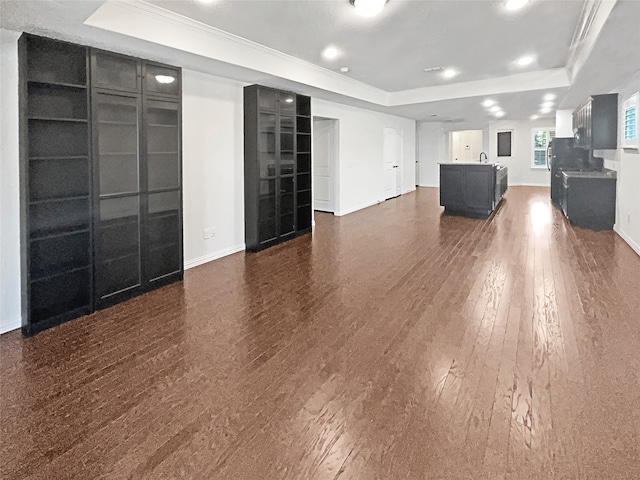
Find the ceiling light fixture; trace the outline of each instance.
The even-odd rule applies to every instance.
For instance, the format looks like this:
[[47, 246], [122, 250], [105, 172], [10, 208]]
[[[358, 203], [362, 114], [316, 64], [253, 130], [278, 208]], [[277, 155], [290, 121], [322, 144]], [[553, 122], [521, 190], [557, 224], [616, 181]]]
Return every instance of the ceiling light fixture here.
[[539, 110], [539, 112], [542, 114], [547, 114], [551, 112], [551, 108], [545, 107], [544, 107]]
[[175, 77], [166, 75], [155, 75], [155, 78], [158, 83], [163, 84], [170, 84], [174, 82], [176, 80]]
[[554, 94], [546, 94], [543, 98], [544, 101], [551, 101], [555, 99], [556, 97], [556, 95]]
[[216, 0], [196, 0], [200, 3], [205, 4], [210, 4], [214, 2]]
[[504, 116], [505, 114], [505, 112], [503, 111], [498, 111], [493, 114], [498, 118], [500, 118]]
[[348, 73], [349, 72], [349, 68], [345, 66], [339, 68], [340, 72], [344, 73]]
[[536, 120], [538, 119], [538, 115], [534, 115], [536, 114], [530, 116], [531, 121], [532, 120]]
[[442, 75], [446, 78], [451, 78], [457, 75], [458, 72], [452, 69], [445, 69]]
[[331, 46], [325, 48], [322, 53], [322, 56], [326, 59], [330, 60], [334, 59], [338, 56], [338, 52], [337, 48]]
[[553, 107], [554, 103], [550, 101], [548, 101], [541, 104], [542, 109], [543, 108], [549, 108]]
[[384, 7], [388, 0], [348, 0], [354, 6], [357, 13], [361, 16], [366, 18], [375, 16], [381, 13]]
[[490, 113], [491, 112], [497, 112], [501, 110], [499, 106], [498, 105], [494, 105], [489, 108]]
[[517, 10], [523, 7], [527, 4], [529, 0], [507, 0], [505, 4], [505, 8], [512, 11]]
[[285, 101], [287, 103], [293, 103], [293, 99], [289, 97], [290, 98], [286, 98]]
[[525, 56], [524, 56], [518, 59], [516, 63], [521, 66], [525, 66], [529, 65], [534, 62], [534, 57], [529, 55]]
[[487, 108], [493, 106], [495, 103], [495, 101], [490, 99], [487, 99], [482, 102], [482, 105]]

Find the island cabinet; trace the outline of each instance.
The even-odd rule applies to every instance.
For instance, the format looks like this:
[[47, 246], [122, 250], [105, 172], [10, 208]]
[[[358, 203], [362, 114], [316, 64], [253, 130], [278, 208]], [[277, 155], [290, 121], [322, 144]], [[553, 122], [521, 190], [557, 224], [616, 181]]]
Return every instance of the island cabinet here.
[[594, 230], [612, 230], [615, 222], [616, 196], [616, 176], [614, 171], [605, 170], [601, 172], [590, 172], [566, 171], [562, 173], [563, 187], [560, 202], [563, 213], [573, 225]]
[[180, 95], [180, 69], [86, 47], [25, 34], [20, 38], [21, 192], [21, 225], [23, 308], [23, 333], [30, 335], [49, 327], [182, 278], [182, 251]]
[[245, 240], [247, 251], [257, 251], [311, 231], [312, 216], [311, 203], [311, 118], [310, 97], [254, 85], [244, 88], [245, 201]]
[[489, 216], [499, 202], [506, 191], [507, 185], [507, 168], [497, 166], [493, 164], [440, 164], [440, 205], [444, 206], [448, 213], [459, 214], [470, 216], [484, 217]]

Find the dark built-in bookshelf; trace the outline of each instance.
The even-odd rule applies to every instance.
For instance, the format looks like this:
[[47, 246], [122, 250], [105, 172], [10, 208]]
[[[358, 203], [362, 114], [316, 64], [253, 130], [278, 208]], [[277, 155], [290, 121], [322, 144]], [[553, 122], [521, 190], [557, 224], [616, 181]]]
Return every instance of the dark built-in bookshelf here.
[[254, 85], [244, 88], [245, 193], [245, 240], [247, 251], [257, 251], [306, 233], [310, 232], [312, 224], [311, 195], [311, 110], [309, 97], [289, 92]]
[[25, 34], [20, 38], [21, 194], [23, 332], [28, 335], [182, 278], [181, 103], [181, 69], [77, 45]]

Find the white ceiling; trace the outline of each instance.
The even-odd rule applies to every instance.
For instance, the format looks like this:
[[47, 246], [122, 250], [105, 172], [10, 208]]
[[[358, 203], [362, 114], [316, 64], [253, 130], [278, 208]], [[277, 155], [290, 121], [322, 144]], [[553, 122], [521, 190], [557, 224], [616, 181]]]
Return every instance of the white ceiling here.
[[[424, 73], [423, 68], [442, 66], [455, 68], [461, 73], [453, 80], [460, 82], [502, 76], [525, 71], [557, 68], [566, 66], [572, 34], [576, 26], [583, 2], [575, 0], [537, 1], [516, 14], [505, 9], [501, 1], [455, 1], [391, 0], [379, 16], [367, 19], [359, 16], [347, 0], [216, 0], [209, 4], [180, 0], [150, 0], [149, 2], [203, 23], [329, 69], [349, 66], [350, 72], [346, 75], [389, 92], [450, 83], [437, 73]], [[333, 61], [322, 59], [321, 52], [328, 45], [335, 45], [342, 54]], [[537, 61], [527, 67], [516, 67], [513, 62], [529, 52], [537, 55]]]
[[[381, 16], [371, 20], [358, 17], [347, 0], [215, 0], [207, 6], [192, 0], [150, 0], [146, 3], [130, 0], [127, 4], [92, 0], [1, 0], [0, 24], [3, 28], [47, 35], [175, 64], [245, 82], [288, 88], [317, 97], [421, 120], [486, 125], [492, 118], [479, 104], [487, 96], [498, 101], [507, 114], [504, 119], [523, 119], [536, 112], [544, 94], [555, 93], [562, 108], [573, 108], [589, 94], [608, 92], [640, 67], [640, 2], [636, 0], [603, 0], [611, 10], [593, 48], [579, 72], [569, 72], [570, 44], [584, 4], [583, 0], [534, 0], [516, 15], [505, 12], [502, 0], [457, 1], [453, 0], [390, 0]], [[438, 73], [425, 73], [421, 69], [440, 65], [457, 69], [461, 73], [452, 80], [444, 80]], [[332, 62], [322, 59], [320, 51], [331, 43], [341, 51], [341, 56]], [[513, 61], [523, 54], [536, 54], [537, 61], [527, 67], [515, 67]], [[334, 71], [343, 64], [351, 69], [347, 76]]]

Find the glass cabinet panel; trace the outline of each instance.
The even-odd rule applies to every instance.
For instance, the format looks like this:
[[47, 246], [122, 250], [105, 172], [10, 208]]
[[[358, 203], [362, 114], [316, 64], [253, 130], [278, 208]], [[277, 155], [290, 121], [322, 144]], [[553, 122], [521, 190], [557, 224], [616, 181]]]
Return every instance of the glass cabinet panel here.
[[173, 95], [177, 96], [180, 92], [180, 77], [178, 69], [150, 64], [146, 64], [145, 68], [146, 88], [146, 93], [156, 94]]
[[137, 92], [139, 88], [139, 78], [140, 72], [139, 67], [140, 63], [138, 60], [106, 52], [98, 52], [94, 54], [93, 82], [94, 86], [132, 92]]
[[150, 191], [169, 188], [178, 188], [180, 184], [180, 147], [178, 113], [178, 104], [170, 102], [154, 101], [148, 101], [146, 108], [146, 113], [148, 169], [148, 187]]
[[181, 204], [180, 192], [176, 191], [149, 194], [148, 201], [148, 222], [147, 257], [146, 265], [148, 278], [152, 281], [180, 270], [182, 257], [181, 252], [180, 204]]
[[138, 286], [141, 282], [140, 261], [140, 221], [139, 214], [140, 202], [139, 195], [130, 196], [100, 200], [99, 241], [97, 251], [97, 281], [98, 293], [101, 298]]
[[139, 99], [108, 94], [98, 94], [96, 104], [97, 126], [97, 146], [100, 183], [100, 195], [106, 195], [124, 193], [133, 193], [139, 191], [139, 140], [138, 134], [139, 124]]

